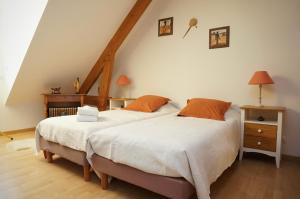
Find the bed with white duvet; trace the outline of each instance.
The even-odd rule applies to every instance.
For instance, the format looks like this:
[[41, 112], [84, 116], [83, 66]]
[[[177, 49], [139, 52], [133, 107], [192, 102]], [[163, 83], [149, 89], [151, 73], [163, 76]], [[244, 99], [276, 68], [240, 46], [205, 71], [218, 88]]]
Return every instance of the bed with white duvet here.
[[80, 151], [86, 151], [86, 145], [88, 136], [94, 132], [107, 128], [116, 126], [136, 121], [157, 117], [176, 112], [179, 110], [170, 102], [169, 103], [161, 107], [158, 111], [149, 113], [143, 112], [123, 110], [116, 110], [100, 111], [98, 117], [98, 121], [94, 122], [78, 122], [75, 115], [55, 117], [49, 118], [43, 120], [37, 125], [36, 130], [36, 143], [37, 151], [40, 152], [40, 144], [39, 146], [40, 135], [43, 139]]
[[188, 117], [180, 117], [173, 114], [132, 123], [116, 127], [105, 129], [91, 134], [88, 139], [87, 150], [87, 159], [91, 162], [91, 158], [93, 154], [109, 159], [116, 163], [121, 163], [148, 173], [172, 177], [182, 177], [195, 186], [198, 198], [204, 199], [209, 198], [210, 186], [222, 173], [226, 169], [233, 163], [238, 153], [240, 142], [239, 120], [240, 116], [238, 111], [231, 108], [225, 113], [225, 121], [220, 121]]

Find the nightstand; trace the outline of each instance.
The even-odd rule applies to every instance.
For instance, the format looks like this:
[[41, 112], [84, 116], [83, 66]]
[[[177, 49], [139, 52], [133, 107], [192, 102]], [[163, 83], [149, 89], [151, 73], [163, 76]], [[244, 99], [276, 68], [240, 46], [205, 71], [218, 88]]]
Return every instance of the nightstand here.
[[82, 106], [84, 103], [84, 98], [87, 96], [84, 94], [42, 94], [44, 97], [45, 113], [45, 117], [52, 117], [66, 115], [75, 115], [77, 112], [77, 108]]
[[[278, 169], [280, 167], [281, 151], [282, 130], [283, 120], [283, 114], [285, 111], [285, 107], [261, 106], [263, 107], [257, 106], [246, 105], [241, 107], [241, 142], [240, 155], [239, 159], [242, 160], [244, 152], [253, 152], [262, 153], [276, 158], [276, 165]], [[263, 121], [258, 121], [258, 118], [263, 119]]]
[[113, 110], [120, 109], [125, 107], [131, 103], [136, 99], [134, 98], [109, 98], [109, 110]]

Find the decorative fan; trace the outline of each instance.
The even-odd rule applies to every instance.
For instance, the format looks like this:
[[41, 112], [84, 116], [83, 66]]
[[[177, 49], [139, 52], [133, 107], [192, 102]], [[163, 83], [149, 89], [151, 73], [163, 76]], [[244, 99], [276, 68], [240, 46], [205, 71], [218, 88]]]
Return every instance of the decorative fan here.
[[185, 38], [185, 37], [188, 33], [192, 27], [198, 28], [197, 27], [198, 20], [195, 18], [191, 18], [189, 22], [189, 27], [185, 34], [184, 34], [183, 38]]

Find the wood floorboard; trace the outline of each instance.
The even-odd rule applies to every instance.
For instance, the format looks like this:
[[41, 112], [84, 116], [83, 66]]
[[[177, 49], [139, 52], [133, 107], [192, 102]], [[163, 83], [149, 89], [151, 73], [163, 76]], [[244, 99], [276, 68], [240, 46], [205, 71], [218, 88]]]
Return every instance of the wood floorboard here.
[[[91, 182], [85, 182], [82, 177], [82, 167], [61, 158], [56, 157], [52, 163], [48, 163], [41, 154], [37, 156], [30, 149], [18, 151], [13, 151], [6, 148], [6, 144], [11, 141], [4, 136], [0, 136], [0, 198], [11, 199], [45, 199], [75, 198], [82, 199], [104, 198], [107, 199], [166, 199], [164, 197], [122, 181], [114, 179], [110, 185], [109, 190], [102, 190], [97, 176], [93, 173]], [[228, 169], [222, 175], [211, 187], [211, 199], [300, 199], [300, 161], [289, 159], [282, 161], [281, 168], [277, 169], [275, 165], [274, 159], [266, 156], [246, 155], [242, 162], [237, 161]], [[19, 140], [34, 137], [34, 132], [26, 132], [12, 135], [15, 140]], [[197, 199], [195, 195], [192, 199]]]

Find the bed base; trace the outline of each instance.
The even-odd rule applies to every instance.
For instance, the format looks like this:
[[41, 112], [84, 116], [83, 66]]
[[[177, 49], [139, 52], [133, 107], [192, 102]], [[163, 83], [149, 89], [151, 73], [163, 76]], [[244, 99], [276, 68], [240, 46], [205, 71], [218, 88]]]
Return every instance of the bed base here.
[[94, 154], [92, 157], [92, 163], [93, 169], [99, 173], [101, 178], [101, 185], [102, 189], [108, 189], [108, 175], [122, 180], [165, 196], [174, 199], [187, 199], [191, 197], [195, 191], [195, 187], [183, 178], [176, 178], [163, 176], [147, 173], [137, 169], [130, 167], [126, 165], [115, 163], [108, 159], [102, 157], [98, 155]]
[[56, 154], [83, 167], [83, 176], [85, 181], [90, 181], [90, 178], [91, 168], [86, 158], [86, 153], [82, 151], [75, 150], [65, 146], [60, 145], [60, 144], [45, 140], [44, 138], [40, 136], [40, 141], [39, 139], [40, 147], [43, 151], [44, 156], [46, 160], [50, 163], [53, 161], [53, 155]]

